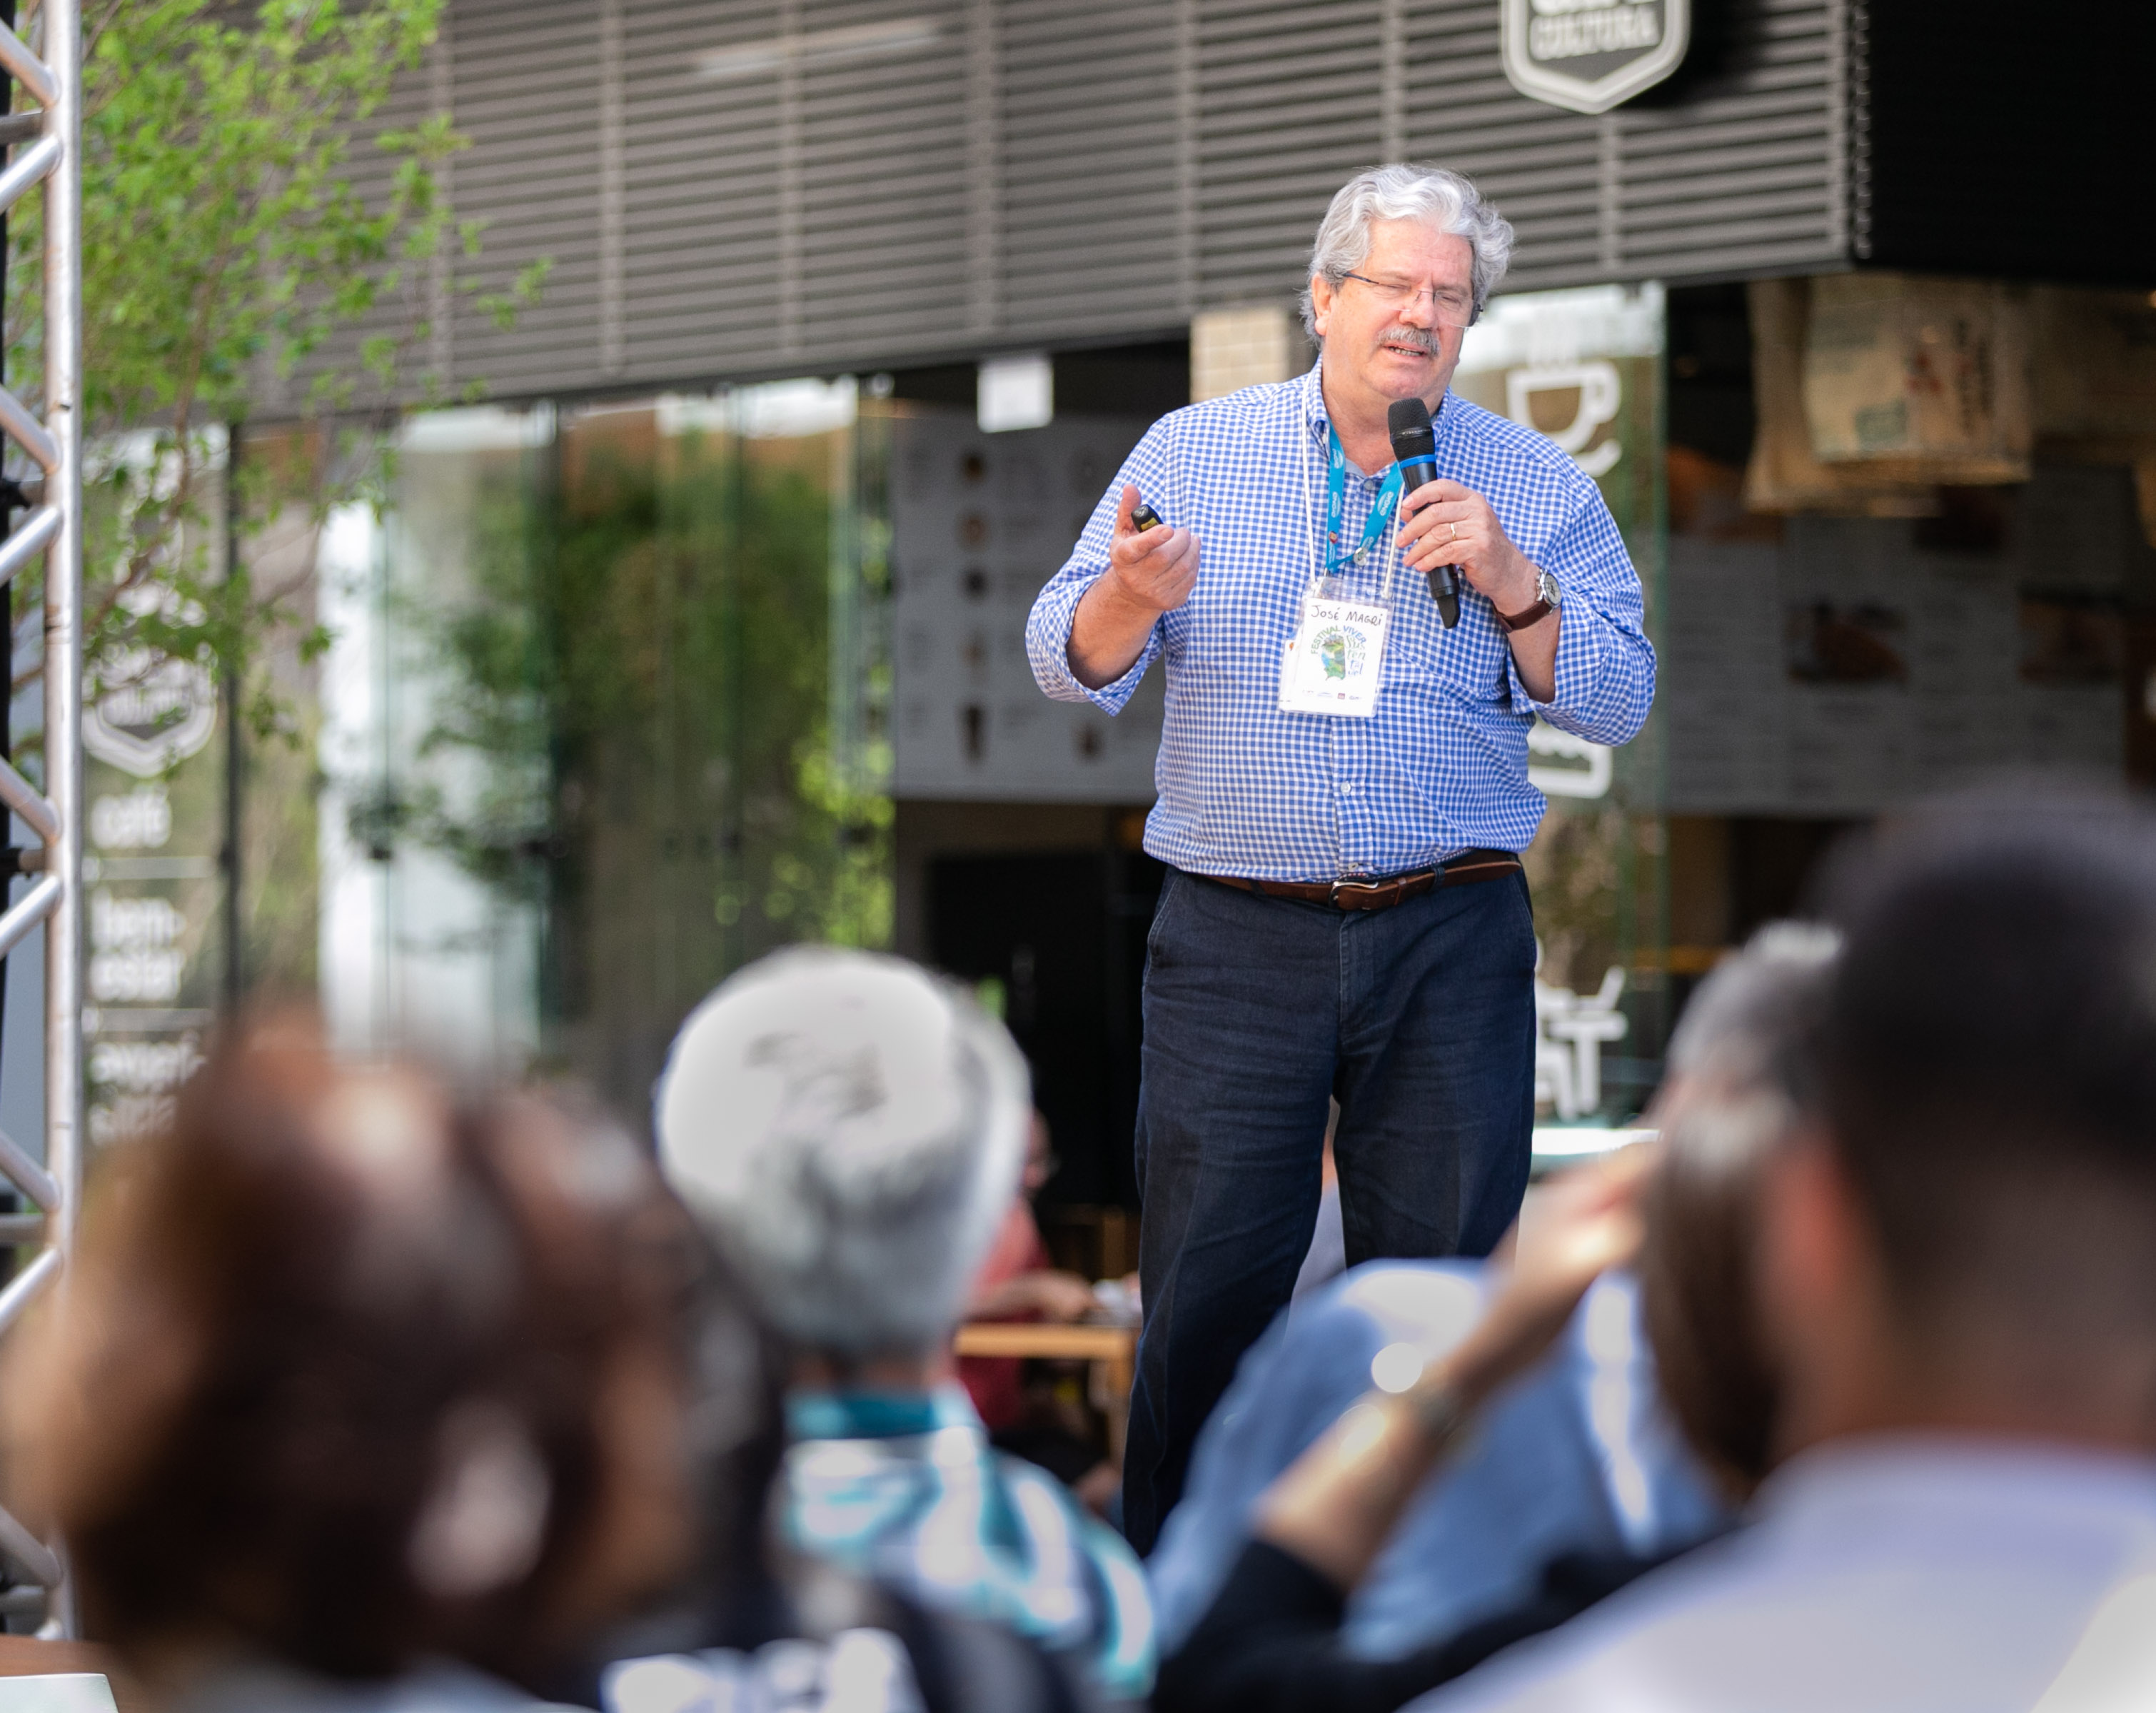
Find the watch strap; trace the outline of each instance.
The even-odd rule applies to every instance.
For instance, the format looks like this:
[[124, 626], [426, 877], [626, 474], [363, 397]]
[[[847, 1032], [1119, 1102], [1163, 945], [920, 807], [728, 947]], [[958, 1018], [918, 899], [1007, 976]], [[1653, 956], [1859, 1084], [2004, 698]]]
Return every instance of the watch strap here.
[[1561, 590], [1556, 580], [1545, 568], [1537, 567], [1536, 579], [1537, 601], [1524, 611], [1512, 615], [1496, 611], [1495, 615], [1507, 633], [1513, 633], [1532, 625], [1557, 609], [1562, 599]]

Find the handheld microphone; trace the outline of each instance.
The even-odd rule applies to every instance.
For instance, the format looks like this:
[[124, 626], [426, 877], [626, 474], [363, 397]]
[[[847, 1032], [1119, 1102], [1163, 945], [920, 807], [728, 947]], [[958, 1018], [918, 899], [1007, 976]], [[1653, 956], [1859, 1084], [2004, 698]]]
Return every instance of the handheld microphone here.
[[[1412, 398], [1391, 403], [1388, 412], [1390, 443], [1403, 477], [1403, 495], [1438, 478], [1433, 427], [1429, 410], [1419, 398]], [[1438, 604], [1441, 622], [1446, 630], [1457, 626], [1460, 608], [1458, 568], [1448, 564], [1432, 567], [1427, 574], [1431, 594]]]

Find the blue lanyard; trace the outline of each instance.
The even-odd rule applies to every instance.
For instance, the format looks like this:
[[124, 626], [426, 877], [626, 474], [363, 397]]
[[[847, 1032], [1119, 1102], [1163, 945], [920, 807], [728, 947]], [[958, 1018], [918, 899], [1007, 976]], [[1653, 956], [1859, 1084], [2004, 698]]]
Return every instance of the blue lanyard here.
[[1337, 431], [1328, 421], [1327, 426], [1329, 457], [1326, 558], [1327, 575], [1337, 575], [1360, 564], [1370, 549], [1383, 536], [1401, 493], [1402, 476], [1397, 463], [1388, 470], [1366, 519], [1361, 544], [1351, 553], [1342, 553], [1341, 542], [1344, 510], [1347, 466], [1343, 449]]

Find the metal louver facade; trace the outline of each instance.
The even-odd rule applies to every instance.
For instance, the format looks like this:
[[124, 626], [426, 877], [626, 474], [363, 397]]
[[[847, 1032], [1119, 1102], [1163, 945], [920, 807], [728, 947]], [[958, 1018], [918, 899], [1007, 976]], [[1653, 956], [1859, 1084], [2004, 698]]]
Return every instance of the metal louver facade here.
[[1599, 118], [1567, 113], [1519, 95], [1501, 69], [1498, 0], [761, 0], [716, 5], [652, 0], [450, 0], [441, 40], [394, 101], [391, 121], [446, 108], [472, 143], [452, 169], [459, 213], [483, 221], [487, 275], [551, 257], [545, 297], [507, 332], [465, 307], [436, 335], [437, 368], [507, 397], [899, 365], [1016, 348], [1178, 333], [1197, 309], [1293, 294], [1324, 201], [1354, 169], [1401, 156], [1454, 165], [1476, 177], [1519, 229], [1514, 289], [1645, 278], [1675, 280], [1839, 267], [1848, 260], [1843, 0], [1727, 0], [1715, 41], [1664, 90]]

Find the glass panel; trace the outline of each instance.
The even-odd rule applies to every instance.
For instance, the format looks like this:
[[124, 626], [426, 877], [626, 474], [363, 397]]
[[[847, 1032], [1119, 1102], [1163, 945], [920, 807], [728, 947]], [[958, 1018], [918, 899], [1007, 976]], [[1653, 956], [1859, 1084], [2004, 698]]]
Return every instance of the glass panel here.
[[498, 572], [492, 534], [500, 515], [517, 512], [528, 472], [552, 433], [550, 413], [472, 409], [416, 418], [397, 450], [389, 504], [381, 519], [365, 506], [341, 509], [326, 528], [321, 557], [321, 614], [334, 640], [324, 665], [321, 755], [329, 790], [321, 820], [321, 966], [323, 1006], [336, 1040], [350, 1048], [409, 1043], [474, 1068], [513, 1069], [530, 1057], [539, 1040], [533, 985], [539, 918], [535, 894], [518, 883], [521, 842], [531, 836], [543, 791], [508, 729], [486, 730], [483, 747], [449, 741], [475, 718], [473, 687], [444, 669], [451, 652], [490, 632], [483, 618]]
[[[1549, 810], [1527, 858], [1542, 955], [1538, 975], [1538, 1124], [1608, 1124], [1635, 1115], [1660, 1077], [1660, 1056], [1666, 1032], [1667, 895], [1661, 719], [1657, 714], [1633, 743], [1612, 752], [1538, 723], [1530, 738], [1530, 779], [1549, 799]], [[1662, 363], [1665, 305], [1658, 286], [1503, 296], [1467, 335], [1455, 390], [1462, 396], [1547, 434], [1595, 480], [1624, 537], [1646, 593], [1648, 635], [1660, 646], [1665, 557]]]
[[[400, 458], [381, 575], [384, 688], [372, 718], [390, 872], [424, 873], [464, 929], [457, 946], [492, 979], [493, 1055], [538, 1058], [593, 1081], [626, 1113], [641, 1111], [680, 1017], [728, 971], [778, 946], [803, 939], [880, 946], [889, 939], [891, 905], [884, 602], [887, 534], [880, 508], [889, 435], [886, 406], [857, 399], [852, 382], [802, 381], [696, 398], [670, 396], [555, 414], [444, 413], [418, 424]], [[398, 919], [383, 927], [388, 965], [407, 972], [426, 954]], [[392, 1006], [408, 1033], [416, 1006]]]
[[[203, 665], [123, 640], [86, 662], [83, 723], [87, 822], [84, 851], [87, 1136], [93, 1149], [140, 1134], [166, 1121], [176, 1088], [196, 1066], [223, 985], [226, 922], [219, 856], [225, 839], [227, 725], [217, 681]], [[142, 440], [128, 435], [92, 446], [93, 476], [85, 486], [91, 553], [116, 552], [126, 538], [133, 500], [161, 476]], [[199, 577], [221, 561], [222, 471], [206, 507], [183, 527], [170, 548], [172, 561]], [[183, 617], [179, 594], [153, 583], [121, 594], [121, 610], [138, 620]], [[16, 1016], [14, 1032], [37, 1040], [38, 998]], [[113, 569], [90, 566], [89, 582], [110, 588]], [[43, 719], [33, 712], [16, 728], [40, 729]]]

